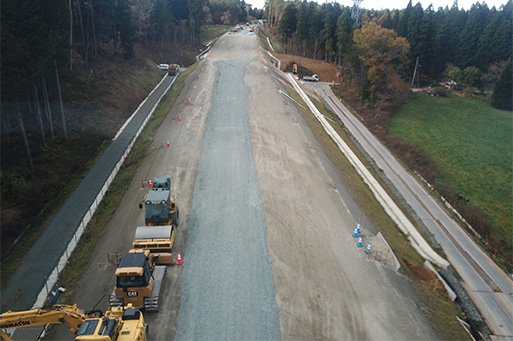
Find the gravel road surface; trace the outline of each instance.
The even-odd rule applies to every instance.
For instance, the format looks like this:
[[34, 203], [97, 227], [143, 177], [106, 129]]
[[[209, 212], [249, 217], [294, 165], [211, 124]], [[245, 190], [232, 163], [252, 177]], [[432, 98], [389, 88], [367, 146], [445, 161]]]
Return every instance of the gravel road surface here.
[[274, 288], [270, 267], [271, 260], [267, 249], [265, 237], [265, 219], [250, 142], [248, 112], [246, 101], [247, 89], [243, 82], [243, 76], [249, 60], [231, 60], [216, 63], [218, 68], [211, 108], [208, 116], [202, 154], [195, 185], [187, 248], [188, 266], [184, 268], [182, 275], [182, 292], [176, 340], [245, 339], [280, 339], [278, 310], [274, 299]]
[[[115, 216], [109, 224], [74, 298], [80, 307], [87, 308], [112, 289], [114, 265], [99, 266], [106, 259], [106, 252], [127, 252], [136, 227], [143, 223], [143, 213], [135, 208], [148, 189], [141, 188], [141, 180], [160, 175], [170, 175], [180, 208], [181, 221], [177, 231], [174, 252], [182, 251], [183, 265], [168, 266], [159, 313], [144, 314], [150, 325], [149, 339], [154, 340], [189, 339], [286, 339], [390, 340], [439, 339], [423, 314], [409, 280], [393, 269], [367, 257], [352, 235], [361, 212], [292, 103], [277, 91], [285, 89], [282, 79], [271, 67], [267, 73], [255, 36], [239, 33], [222, 37], [186, 81], [186, 87], [157, 134], [154, 143]], [[365, 243], [374, 239], [375, 227], [369, 220], [363, 232]], [[170, 139], [171, 147], [160, 147], [165, 139]]]

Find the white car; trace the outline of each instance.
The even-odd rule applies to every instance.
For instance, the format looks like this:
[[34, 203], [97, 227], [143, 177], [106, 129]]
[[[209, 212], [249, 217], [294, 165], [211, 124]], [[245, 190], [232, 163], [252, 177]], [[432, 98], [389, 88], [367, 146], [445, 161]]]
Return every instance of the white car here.
[[159, 64], [158, 67], [159, 69], [164, 70], [168, 70], [169, 65], [167, 64]]

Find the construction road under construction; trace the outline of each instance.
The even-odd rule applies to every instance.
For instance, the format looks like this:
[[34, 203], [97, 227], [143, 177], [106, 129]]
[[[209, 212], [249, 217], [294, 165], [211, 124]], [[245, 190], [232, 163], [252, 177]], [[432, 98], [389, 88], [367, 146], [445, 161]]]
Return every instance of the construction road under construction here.
[[[130, 248], [136, 227], [144, 224], [144, 212], [136, 208], [148, 189], [140, 185], [142, 180], [162, 175], [171, 176], [173, 194], [178, 198], [181, 218], [176, 234], [174, 252], [181, 252], [183, 264], [168, 267], [163, 286], [159, 312], [145, 314], [150, 340], [301, 339], [373, 340], [380, 339], [439, 339], [425, 316], [410, 280], [399, 272], [393, 261], [386, 264], [369, 260], [363, 248], [358, 248], [352, 234], [363, 213], [353, 199], [292, 102], [279, 92], [285, 90], [286, 79], [270, 70], [264, 61], [255, 35], [247, 34], [247, 30], [222, 36], [188, 78], [183, 92], [157, 133], [154, 142], [114, 216], [107, 226], [72, 300], [82, 307], [90, 306], [112, 291], [115, 264], [106, 263], [106, 253], [123, 253]], [[364, 236], [377, 238], [374, 226], [369, 219], [361, 231]], [[68, 332], [59, 330], [56, 339], [70, 339]]]

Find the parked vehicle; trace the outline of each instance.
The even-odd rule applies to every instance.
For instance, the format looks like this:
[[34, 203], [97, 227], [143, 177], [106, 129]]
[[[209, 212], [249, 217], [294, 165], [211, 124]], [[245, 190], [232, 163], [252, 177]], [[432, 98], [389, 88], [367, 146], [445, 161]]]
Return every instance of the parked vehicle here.
[[304, 76], [303, 79], [304, 81], [308, 81], [317, 82], [319, 81], [319, 76], [316, 74], [315, 74], [311, 76]]
[[169, 64], [168, 69], [168, 74], [169, 76], [173, 76], [176, 75], [178, 68], [176, 64]]

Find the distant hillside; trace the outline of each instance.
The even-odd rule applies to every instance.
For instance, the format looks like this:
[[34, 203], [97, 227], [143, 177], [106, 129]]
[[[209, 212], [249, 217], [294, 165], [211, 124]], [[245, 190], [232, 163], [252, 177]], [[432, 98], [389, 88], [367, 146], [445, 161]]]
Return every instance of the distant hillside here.
[[153, 46], [137, 46], [138, 56], [131, 60], [105, 61], [88, 66], [79, 65], [72, 72], [61, 70], [61, 81], [64, 111], [66, 115], [67, 135], [63, 136], [61, 130], [57, 125], [54, 131], [55, 137], [51, 138], [49, 131], [44, 143], [35, 118], [28, 116], [23, 120], [34, 171], [32, 176], [26, 153], [22, 136], [18, 130], [2, 134], [1, 155], [2, 204], [1, 209], [1, 242], [2, 258], [9, 252], [18, 238], [43, 222], [46, 216], [59, 206], [68, 194], [64, 192], [70, 183], [79, 181], [90, 163], [94, 160], [140, 103], [164, 76], [165, 72], [157, 68], [157, 63], [161, 62], [188, 65], [195, 60], [196, 49], [187, 48], [175, 49], [164, 49]]

